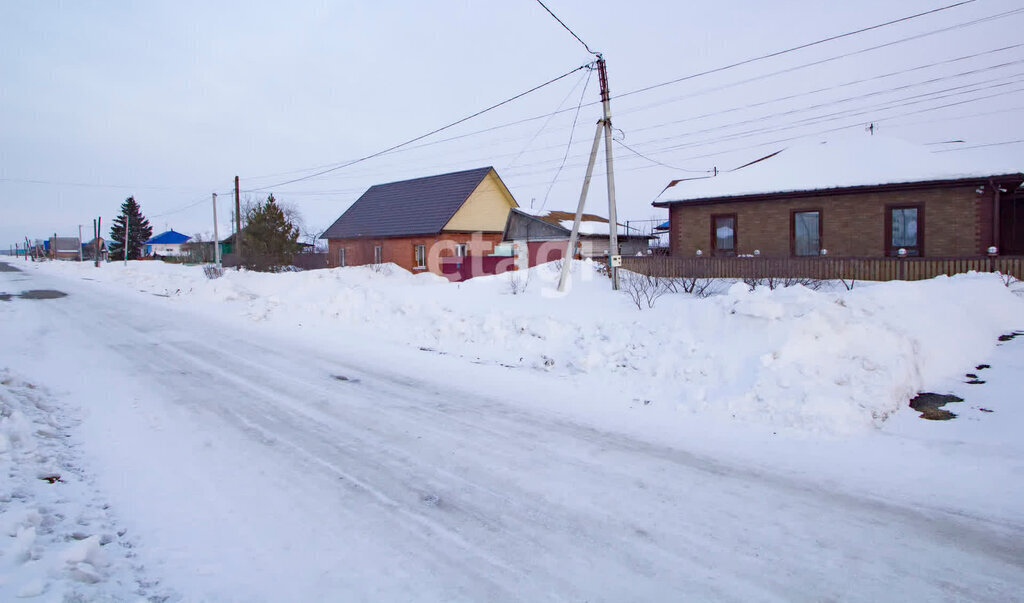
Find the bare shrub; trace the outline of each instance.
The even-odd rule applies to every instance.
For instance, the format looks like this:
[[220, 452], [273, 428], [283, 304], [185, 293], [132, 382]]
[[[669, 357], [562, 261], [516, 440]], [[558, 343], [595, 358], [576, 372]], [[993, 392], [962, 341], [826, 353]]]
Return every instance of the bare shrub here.
[[509, 273], [508, 284], [509, 292], [513, 295], [517, 295], [526, 291], [529, 285], [529, 272], [525, 278], [522, 276], [523, 272], [518, 270], [511, 270]]
[[694, 295], [701, 298], [708, 297], [711, 293], [711, 289], [714, 279], [709, 278], [689, 277], [664, 277], [662, 280], [667, 291], [673, 293], [684, 293]]
[[208, 264], [203, 266], [203, 271], [205, 275], [209, 279], [213, 279], [220, 278], [223, 274], [223, 269], [215, 265]]
[[753, 290], [759, 287], [766, 287], [771, 290], [799, 285], [803, 286], [812, 290], [818, 290], [823, 286], [824, 282], [819, 279], [804, 277], [784, 277], [766, 276], [768, 277], [754, 278], [749, 277], [742, 280]]
[[669, 290], [664, 278], [627, 271], [620, 271], [620, 281], [621, 289], [626, 292], [638, 309], [642, 310], [645, 305], [649, 308], [653, 308], [657, 300]]
[[847, 279], [841, 278], [840, 281], [844, 286], [847, 291], [849, 291], [853, 289], [855, 285], [856, 281], [855, 279]]

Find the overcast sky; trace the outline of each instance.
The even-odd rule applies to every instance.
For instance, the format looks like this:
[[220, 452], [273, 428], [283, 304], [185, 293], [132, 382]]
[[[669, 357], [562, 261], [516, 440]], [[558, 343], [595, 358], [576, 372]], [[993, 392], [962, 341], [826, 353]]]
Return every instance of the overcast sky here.
[[[123, 199], [133, 194], [157, 232], [170, 228], [189, 234], [212, 232], [210, 192], [221, 193], [221, 236], [228, 228], [228, 196], [236, 174], [251, 197], [274, 196], [299, 208], [309, 231], [323, 231], [370, 185], [492, 164], [521, 205], [573, 210], [600, 110], [596, 75], [580, 70], [528, 96], [394, 153], [290, 185], [269, 186], [387, 148], [483, 109], [594, 60], [535, 0], [400, 2], [206, 2], [55, 2], [0, 2], [0, 246], [57, 233], [73, 237], [81, 223], [88, 239], [93, 217], [102, 216], [105, 234]], [[861, 132], [872, 121], [881, 134], [932, 144], [933, 149], [963, 148], [944, 156], [1024, 171], [1024, 143], [968, 148], [1024, 139], [1024, 45], [1024, 9], [1020, 0], [985, 0], [754, 63], [628, 95], [637, 89], [943, 6], [956, 0], [760, 1], [691, 2], [549, 0], [548, 6], [609, 62], [612, 103], [615, 136], [647, 158], [614, 144], [619, 220], [665, 218], [650, 205], [670, 180], [733, 167], [792, 144]], [[602, 165], [587, 206], [589, 212], [608, 213]]]

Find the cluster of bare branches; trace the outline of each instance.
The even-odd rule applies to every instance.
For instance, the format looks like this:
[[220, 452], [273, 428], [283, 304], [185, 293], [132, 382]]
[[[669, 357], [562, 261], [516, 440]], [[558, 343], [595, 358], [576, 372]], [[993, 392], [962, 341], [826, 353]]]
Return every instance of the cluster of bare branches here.
[[[749, 286], [752, 290], [761, 287], [766, 287], [771, 290], [799, 285], [812, 290], [819, 290], [824, 284], [823, 280], [805, 277], [763, 277], [761, 278], [744, 278], [743, 282]], [[853, 286], [853, 281], [846, 287], [851, 290]], [[848, 284], [844, 280], [844, 285]]]
[[692, 277], [666, 277], [621, 270], [620, 275], [620, 285], [622, 290], [626, 292], [638, 309], [653, 308], [658, 299], [667, 293], [684, 293], [703, 298], [712, 294], [713, 279]]

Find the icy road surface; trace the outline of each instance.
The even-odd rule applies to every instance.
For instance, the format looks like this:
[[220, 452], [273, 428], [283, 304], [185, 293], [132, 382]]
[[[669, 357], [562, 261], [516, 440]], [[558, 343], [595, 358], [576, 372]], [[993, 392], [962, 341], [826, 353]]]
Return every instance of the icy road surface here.
[[[138, 564], [174, 600], [590, 600], [1014, 600], [1024, 592], [1024, 529], [1018, 524], [975, 516], [970, 511], [911, 505], [866, 492], [839, 491], [809, 477], [709, 456], [606, 432], [507, 398], [471, 366], [425, 362], [409, 367], [400, 353], [389, 366], [359, 352], [373, 342], [346, 341], [329, 351], [318, 350], [298, 337], [284, 338], [181, 310], [154, 296], [117, 292], [86, 281], [24, 272], [0, 274], [0, 290], [53, 289], [69, 293], [64, 299], [3, 301], [4, 364], [54, 391], [62, 404], [86, 409], [80, 432], [85, 466], [110, 502], [112, 514], [135, 540]], [[552, 384], [552, 404], [571, 393]], [[13, 341], [29, 344], [15, 356]]]

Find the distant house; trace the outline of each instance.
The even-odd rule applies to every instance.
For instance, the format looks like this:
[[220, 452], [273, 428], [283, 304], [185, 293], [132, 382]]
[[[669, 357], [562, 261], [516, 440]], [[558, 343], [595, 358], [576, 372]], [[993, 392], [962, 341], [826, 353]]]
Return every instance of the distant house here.
[[191, 239], [191, 237], [175, 231], [172, 229], [154, 236], [145, 242], [145, 255], [150, 256], [180, 256], [188, 254], [183, 246]]
[[74, 260], [79, 260], [79, 250], [80, 240], [76, 237], [51, 237], [45, 241], [44, 246], [47, 256], [53, 259]]
[[[508, 245], [525, 244], [529, 250], [530, 266], [564, 257], [576, 213], [561, 211], [536, 211], [519, 208], [510, 211], [502, 236], [503, 242]], [[603, 257], [608, 255], [609, 247], [610, 224], [608, 219], [592, 214], [582, 214], [577, 245], [576, 255], [585, 258]], [[618, 231], [619, 255], [647, 255], [651, 237], [637, 234], [628, 234], [620, 224]]]
[[377, 185], [370, 188], [324, 232], [321, 238], [328, 240], [328, 263], [330, 267], [363, 265], [392, 262], [410, 271], [430, 271], [440, 275], [442, 258], [461, 256], [488, 256], [501, 240], [508, 213], [518, 205], [492, 166], [476, 169]]
[[[92, 241], [82, 243], [82, 259], [90, 261], [95, 259], [97, 244], [97, 239], [93, 239]], [[105, 240], [101, 236], [98, 240], [99, 250], [99, 256], [101, 261], [106, 261], [108, 258], [108, 252]]]
[[874, 136], [789, 149], [734, 173], [680, 182], [674, 200], [656, 202], [652, 205], [669, 209], [670, 254], [678, 256], [710, 255], [715, 256], [811, 257], [826, 254], [831, 257], [975, 257], [988, 254], [993, 247], [998, 254], [1024, 254], [1024, 195], [1019, 188], [1024, 180], [1024, 173], [963, 165], [906, 142]]

